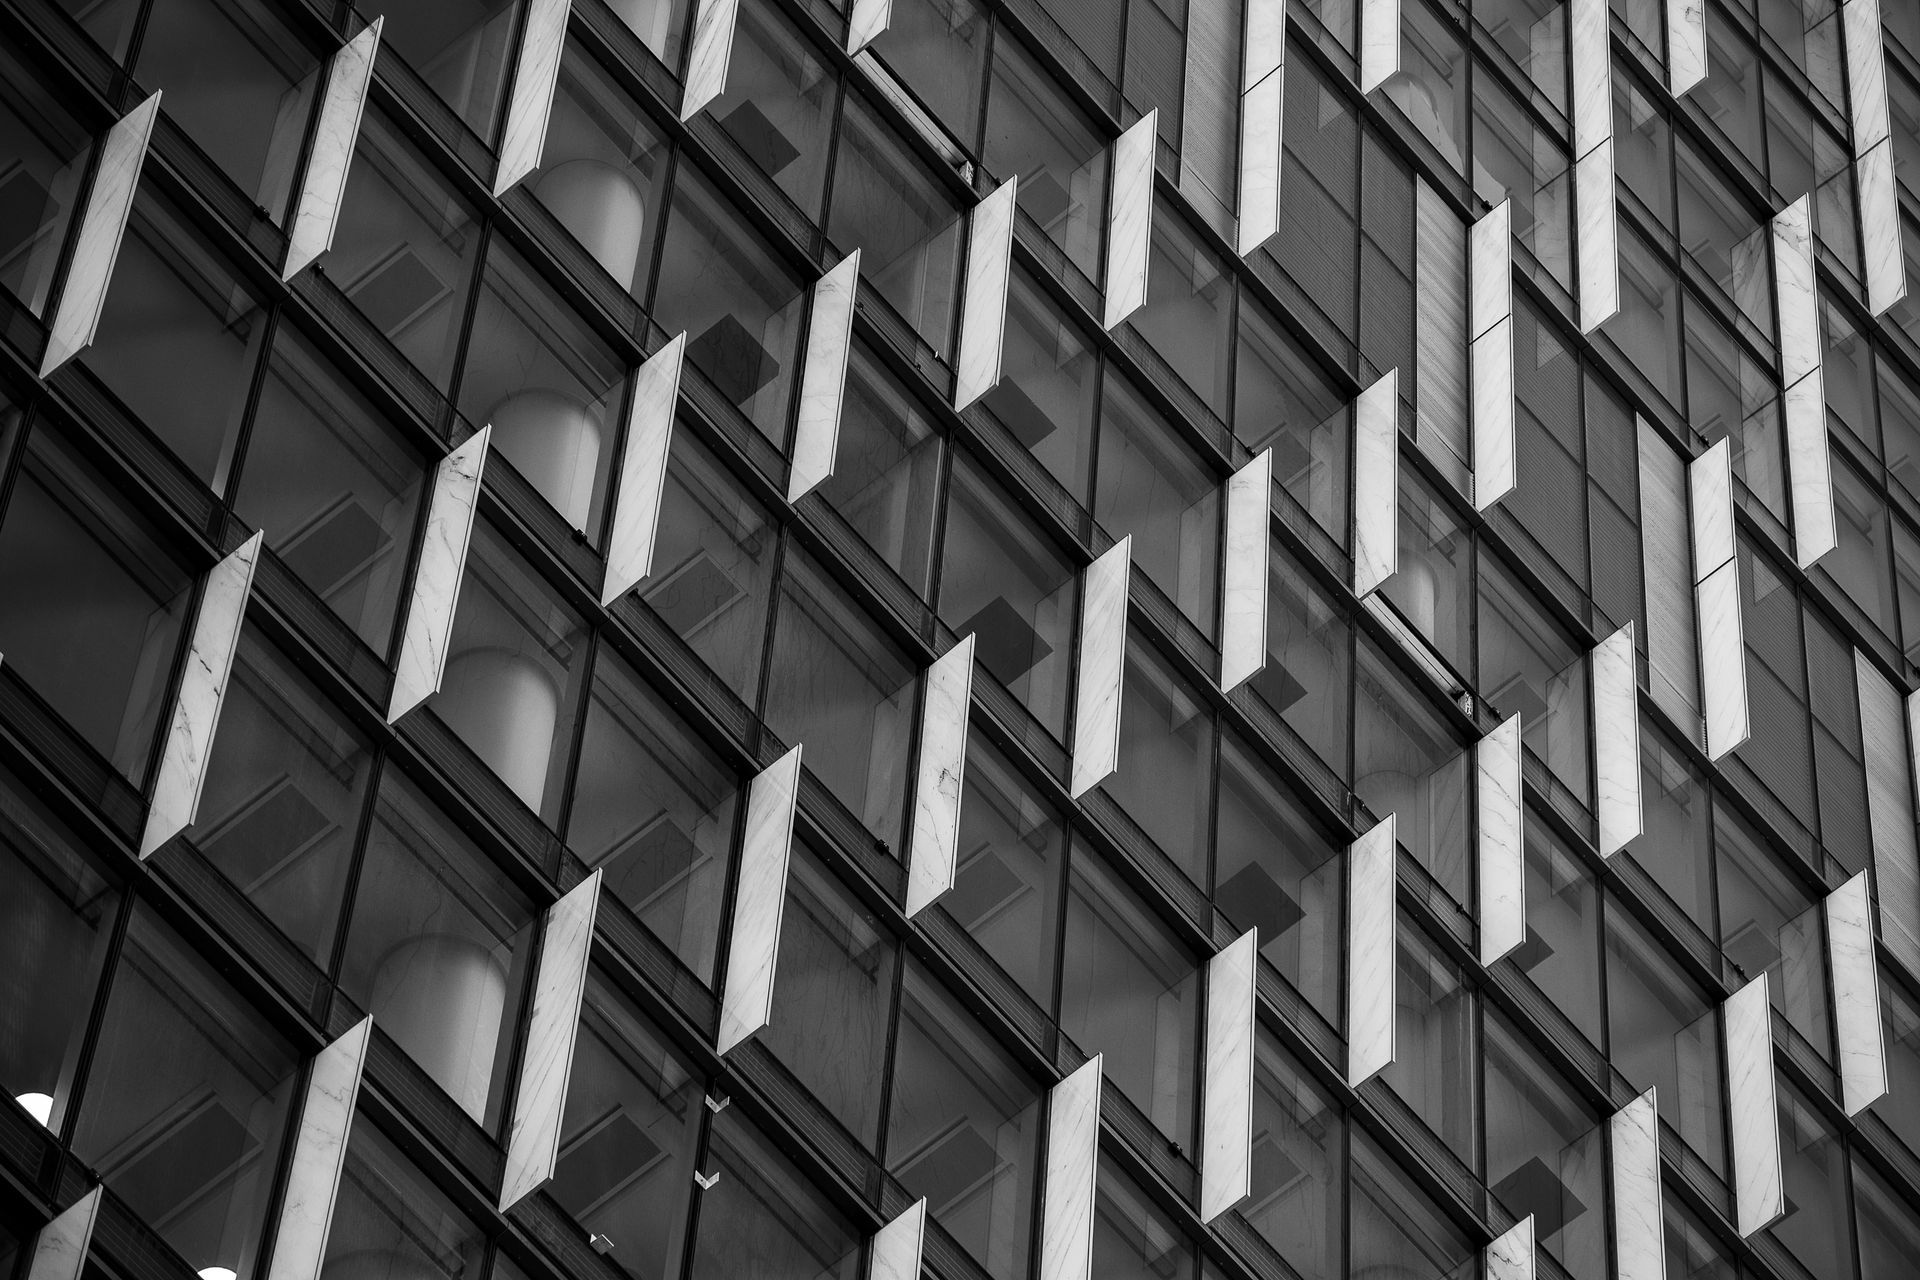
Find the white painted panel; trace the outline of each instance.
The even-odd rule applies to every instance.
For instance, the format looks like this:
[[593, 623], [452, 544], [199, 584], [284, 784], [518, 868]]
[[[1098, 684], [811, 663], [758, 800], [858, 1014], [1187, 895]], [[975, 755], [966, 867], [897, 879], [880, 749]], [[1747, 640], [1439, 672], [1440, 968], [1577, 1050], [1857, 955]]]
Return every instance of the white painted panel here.
[[1677, 98], [1685, 94], [1705, 80], [1709, 72], [1706, 31], [1705, 0], [1667, 0], [1668, 56], [1669, 91]]
[[53, 1218], [38, 1232], [27, 1280], [81, 1280], [87, 1259], [103, 1190], [102, 1186], [97, 1186]]
[[1738, 560], [1728, 560], [1696, 586], [1702, 660], [1701, 664], [1707, 755], [1716, 761], [1746, 742], [1750, 734], [1750, 714]]
[[1100, 556], [1083, 574], [1078, 667], [1070, 793], [1075, 799], [1105, 779], [1117, 767], [1122, 694], [1125, 665], [1131, 539], [1129, 535]]
[[1490, 965], [1525, 942], [1527, 923], [1525, 889], [1523, 796], [1522, 783], [1522, 726], [1518, 713], [1509, 717], [1479, 741], [1475, 750], [1478, 816], [1478, 897], [1479, 957], [1483, 965]]
[[1871, 310], [1877, 316], [1905, 298], [1907, 292], [1898, 189], [1896, 183], [1892, 139], [1885, 139], [1856, 160], [1867, 292]]
[[1784, 391], [1783, 413], [1794, 524], [1795, 559], [1802, 569], [1809, 568], [1838, 545], [1822, 370], [1816, 368]]
[[1097, 1054], [1050, 1090], [1048, 1097], [1047, 1142], [1041, 1225], [1040, 1280], [1091, 1280], [1103, 1058]]
[[436, 468], [429, 499], [428, 513], [386, 719], [391, 724], [439, 689], [465, 567], [491, 426], [484, 427], [445, 457]]
[[1728, 1106], [1733, 1164], [1736, 1227], [1744, 1238], [1771, 1225], [1785, 1213], [1773, 1054], [1771, 1014], [1767, 974], [1763, 972], [1729, 998], [1723, 1004], [1728, 1072]]
[[195, 820], [232, 663], [237, 648], [263, 535], [256, 532], [246, 543], [215, 565], [208, 575], [197, 612], [193, 634], [172, 711], [139, 850], [142, 861]]
[[493, 189], [496, 198], [540, 165], [564, 45], [570, 0], [530, 0], [499, 150], [499, 162]]
[[1244, 257], [1263, 245], [1279, 230], [1284, 138], [1284, 69], [1277, 69], [1240, 96], [1241, 125], [1239, 167], [1240, 185], [1236, 249]]
[[1351, 844], [1348, 851], [1347, 1083], [1356, 1087], [1392, 1063], [1394, 1056], [1397, 1001], [1396, 819], [1391, 813]]
[[1598, 852], [1608, 858], [1642, 833], [1641, 777], [1635, 643], [1631, 622], [1597, 645], [1591, 654], [1597, 791]]
[[1362, 392], [1355, 402], [1355, 447], [1353, 565], [1355, 594], [1364, 597], [1378, 588], [1398, 570], [1399, 440], [1397, 370], [1390, 370]]
[[158, 90], [110, 128], [102, 140], [99, 164], [80, 219], [72, 259], [49, 329], [48, 344], [38, 373], [42, 380], [93, 341], [158, 112], [161, 96]]
[[1207, 962], [1204, 1089], [1202, 1100], [1201, 1217], [1207, 1223], [1236, 1205], [1251, 1192], [1255, 1012], [1258, 942], [1256, 930], [1248, 930]]
[[689, 120], [713, 100], [725, 92], [736, 23], [739, 0], [699, 0], [685, 78], [680, 116], [682, 121]]
[[602, 872], [597, 868], [546, 911], [543, 937], [507, 1148], [500, 1209], [506, 1211], [554, 1176], [582, 1002], [586, 985]]
[[289, 253], [281, 278], [289, 279], [331, 247], [385, 18], [377, 17], [357, 37], [334, 54], [329, 65], [313, 143], [289, 233]]
[[718, 1052], [724, 1054], [766, 1025], [770, 1019], [801, 766], [801, 748], [798, 744], [756, 776], [750, 786], [716, 1046]]
[[646, 360], [636, 373], [620, 473], [615, 492], [601, 604], [609, 606], [650, 574], [660, 515], [686, 339], [683, 331]]
[[1399, 0], [1360, 0], [1359, 23], [1359, 86], [1362, 93], [1369, 93], [1400, 71], [1401, 22]]
[[1722, 438], [1687, 465], [1687, 473], [1690, 496], [1693, 555], [1693, 578], [1696, 584], [1735, 558], [1735, 544], [1730, 445], [1728, 438]]
[[1488, 1245], [1486, 1252], [1486, 1280], [1534, 1280], [1536, 1274], [1535, 1265], [1534, 1216], [1530, 1214]]
[[1108, 246], [1103, 326], [1110, 331], [1147, 303], [1153, 210], [1153, 196], [1158, 113], [1156, 107], [1131, 125], [1114, 144], [1107, 230]]
[[1577, 158], [1613, 137], [1613, 107], [1612, 74], [1609, 39], [1609, 0], [1569, 0], [1568, 20], [1571, 69], [1573, 149]]
[[858, 247], [819, 280], [813, 290], [811, 316], [803, 365], [787, 498], [792, 503], [833, 474], [842, 414], [858, 283], [861, 253]]
[[1012, 176], [976, 205], [970, 217], [964, 291], [956, 360], [955, 409], [964, 409], [996, 386], [1001, 376], [1006, 306], [1018, 180]]
[[1610, 137], [1579, 158], [1575, 163], [1574, 188], [1578, 233], [1577, 265], [1580, 288], [1580, 321], [1582, 333], [1591, 333], [1618, 312], [1620, 291], [1617, 241], [1618, 221], [1613, 143]]
[[1511, 250], [1511, 200], [1506, 198], [1471, 225], [1468, 235], [1469, 272], [1469, 338], [1477, 338], [1512, 315]]
[[1665, 1280], [1664, 1213], [1662, 1197], [1656, 1093], [1651, 1088], [1611, 1116], [1608, 1125], [1612, 1196], [1610, 1228], [1614, 1246], [1615, 1280]]
[[905, 911], [911, 918], [954, 886], [960, 819], [969, 729], [970, 693], [976, 637], [971, 632], [928, 667], [921, 727], [909, 854]]
[[850, 55], [857, 54], [890, 27], [892, 0], [853, 0], [846, 48]]
[[1829, 895], [1823, 903], [1828, 935], [1828, 955], [1834, 995], [1834, 1022], [1843, 1105], [1848, 1115], [1857, 1115], [1888, 1091], [1881, 1001], [1866, 873], [1862, 870]]
[[323, 1049], [313, 1060], [290, 1164], [267, 1280], [320, 1280], [341, 1173], [343, 1169], [372, 1028], [370, 1015]]
[[1517, 482], [1514, 363], [1512, 321], [1504, 318], [1472, 342], [1473, 499], [1476, 510], [1484, 511], [1513, 491]]
[[1227, 693], [1260, 670], [1266, 662], [1269, 574], [1269, 526], [1272, 479], [1272, 450], [1264, 450], [1227, 480], [1221, 606], [1221, 659], [1220, 688]]
[[920, 1280], [926, 1215], [926, 1201], [924, 1196], [882, 1227], [871, 1240], [868, 1280]]

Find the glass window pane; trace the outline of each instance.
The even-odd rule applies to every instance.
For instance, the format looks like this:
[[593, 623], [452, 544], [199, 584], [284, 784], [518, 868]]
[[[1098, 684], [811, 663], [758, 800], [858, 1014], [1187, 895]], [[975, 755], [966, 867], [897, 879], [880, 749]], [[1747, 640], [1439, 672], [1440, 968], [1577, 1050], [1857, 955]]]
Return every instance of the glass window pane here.
[[1911, 1273], [1916, 1258], [1920, 1258], [1920, 1225], [1911, 1206], [1867, 1163], [1856, 1157], [1852, 1163], [1855, 1211], [1860, 1243], [1861, 1280], [1897, 1280]]
[[1500, 562], [1486, 554], [1480, 559], [1479, 681], [1483, 699], [1501, 716], [1520, 714], [1526, 749], [1546, 763], [1556, 778], [1583, 801], [1589, 796], [1588, 727], [1589, 694], [1585, 651], [1571, 643]]
[[1394, 1058], [1381, 1076], [1461, 1160], [1472, 1165], [1476, 1143], [1477, 1057], [1475, 1046], [1475, 998], [1462, 970], [1427, 939], [1404, 915], [1399, 922]]
[[1251, 1195], [1240, 1211], [1304, 1280], [1336, 1280], [1343, 1275], [1343, 1119], [1311, 1078], [1264, 1033], [1257, 1038], [1254, 1078]]
[[1407, 1277], [1411, 1280], [1448, 1280], [1474, 1272], [1457, 1270], [1475, 1265], [1478, 1251], [1422, 1192], [1361, 1132], [1352, 1133], [1349, 1276]]
[[928, 1211], [995, 1280], [1027, 1276], [1040, 1126], [1040, 1089], [1031, 1078], [1014, 1066], [956, 1001], [910, 958], [905, 971], [899, 1032], [894, 1052], [886, 1163], [912, 1197], [926, 1196]]
[[1215, 731], [1210, 710], [1183, 683], [1145, 639], [1136, 637], [1127, 647], [1117, 770], [1101, 785], [1195, 884], [1206, 884]]
[[480, 1277], [486, 1241], [478, 1226], [433, 1185], [363, 1112], [355, 1117], [334, 1207], [321, 1280], [476, 1280]]
[[9, 52], [0, 52], [0, 284], [34, 315], [40, 317], [49, 299], [59, 255], [71, 223], [90, 152], [90, 139], [63, 104], [39, 85]]
[[502, 109], [510, 63], [518, 35], [520, 0], [438, 0], [434, 3], [398, 6], [384, 29], [383, 43], [390, 45], [426, 81], [481, 140], [492, 143]]
[[365, 396], [290, 325], [279, 326], [234, 493], [237, 514], [266, 533], [266, 544], [381, 657], [390, 651], [402, 590], [407, 587], [408, 556], [423, 503], [426, 468], [421, 456], [398, 436]]
[[1402, 468], [1398, 528], [1399, 568], [1381, 590], [1411, 628], [1429, 641], [1457, 673], [1470, 671], [1474, 651], [1472, 638], [1473, 590], [1473, 538], [1454, 516], [1450, 505], [1409, 468]]
[[975, 0], [902, 0], [893, 6], [887, 29], [869, 45], [895, 74], [968, 152], [974, 150], [979, 124], [979, 107], [988, 49], [991, 20]]
[[769, 177], [810, 217], [817, 219], [839, 84], [797, 29], [775, 6], [762, 0], [744, 0], [739, 6], [723, 92], [705, 110], [738, 145], [749, 161]]
[[1468, 901], [1469, 792], [1470, 758], [1450, 726], [1425, 704], [1422, 696], [1369, 642], [1362, 646], [1355, 690], [1355, 792], [1375, 815], [1396, 814], [1398, 842], [1419, 858], [1445, 890], [1461, 903]]
[[1721, 947], [1747, 980], [1767, 972], [1772, 1005], [1824, 1056], [1831, 1057], [1822, 902], [1814, 899], [1780, 864], [1779, 855], [1771, 851], [1740, 817], [1725, 804], [1715, 804], [1715, 847]]
[[1089, 280], [1098, 280], [1106, 200], [1108, 149], [1105, 140], [1047, 76], [1040, 72], [1023, 46], [1003, 31], [995, 43], [993, 73], [986, 123], [985, 162], [989, 171], [1004, 178], [1018, 176], [1017, 207], [1036, 222]]
[[0, 524], [0, 597], [9, 603], [0, 613], [0, 650], [8, 667], [53, 707], [83, 739], [137, 785], [143, 781], [177, 647], [192, 597], [192, 580], [163, 548], [155, 529], [123, 508], [93, 469], [67, 450], [50, 431], [35, 431]]
[[696, 1244], [689, 1280], [856, 1280], [866, 1243], [857, 1232], [745, 1118], [732, 1106], [715, 1117], [707, 1147], [705, 1177], [719, 1179], [701, 1195]]
[[1322, 528], [1344, 545], [1348, 531], [1348, 439], [1351, 417], [1346, 403], [1300, 351], [1296, 343], [1260, 308], [1243, 296], [1240, 309], [1232, 418], [1235, 435], [1255, 453], [1272, 448], [1274, 481], [1305, 508]]
[[1043, 1009], [1051, 1007], [1065, 833], [1058, 814], [1046, 807], [1015, 769], [978, 733], [969, 736], [954, 888], [938, 902], [998, 962]]
[[1723, 1173], [1726, 1167], [1720, 1041], [1717, 1010], [1679, 971], [1622, 905], [1608, 897], [1606, 915], [1606, 983], [1609, 1011], [1609, 1056], [1635, 1089], [1658, 1088], [1661, 1121], [1675, 1130], [1709, 1166]]
[[1268, 542], [1269, 575], [1266, 664], [1249, 682], [1257, 694], [1318, 753], [1322, 761], [1344, 780], [1349, 772], [1352, 631], [1348, 620], [1310, 575], [1277, 540]]
[[330, 962], [347, 876], [372, 773], [372, 751], [343, 715], [253, 627], [243, 632], [221, 707], [196, 820], [189, 834], [196, 847], [307, 954], [324, 967]]
[[477, 754], [524, 803], [552, 825], [556, 824], [585, 665], [587, 633], [581, 620], [557, 598], [484, 519], [476, 523], [447, 648], [444, 678], [427, 705]]
[[1770, 1231], [1816, 1276], [1846, 1277], [1853, 1274], [1849, 1223], [1847, 1160], [1841, 1136], [1828, 1125], [1817, 1110], [1791, 1084], [1777, 1080], [1781, 1157], [1786, 1214]]
[[[1149, 292], [1146, 306], [1133, 314], [1129, 322], [1216, 415], [1225, 418], [1229, 412], [1234, 348], [1232, 338], [1234, 287], [1233, 278], [1182, 220], [1161, 202], [1156, 202], [1148, 276]], [[1167, 127], [1164, 112], [1160, 127]]]
[[342, 992], [373, 1015], [378, 1023], [472, 1118], [496, 1130], [532, 948], [534, 909], [527, 897], [394, 768], [385, 770], [365, 851], [339, 979]]
[[1088, 491], [1099, 364], [1090, 344], [1041, 290], [1015, 269], [1010, 276], [1010, 292], [1005, 320], [1002, 379], [983, 401], [999, 421], [1020, 440], [1069, 492], [1078, 498]]
[[1619, 238], [1620, 310], [1601, 329], [1615, 341], [1632, 364], [1670, 404], [1680, 403], [1681, 344], [1679, 287], [1672, 267], [1635, 233], [1624, 228]]
[[1188, 1280], [1194, 1272], [1195, 1250], [1174, 1221], [1124, 1175], [1110, 1156], [1100, 1160], [1094, 1206], [1092, 1272], [1105, 1280]]
[[627, 906], [703, 980], [711, 983], [739, 795], [738, 780], [722, 758], [697, 738], [663, 701], [604, 646], [598, 654], [567, 827], [569, 845], [590, 865], [605, 869], [605, 888]]
[[1599, 895], [1592, 876], [1574, 854], [1567, 850], [1548, 825], [1528, 811], [1524, 839], [1527, 924], [1525, 942], [1508, 957], [1597, 1048], [1604, 1040], [1600, 995]]
[[1706, 781], [1695, 772], [1685, 755], [1649, 723], [1641, 729], [1641, 751], [1643, 835], [1627, 845], [1625, 850], [1685, 912], [1711, 934], [1713, 906], [1709, 850], [1710, 799]]
[[1576, 1280], [1605, 1280], [1607, 1269], [1606, 1211], [1603, 1204], [1602, 1125], [1580, 1100], [1498, 1016], [1487, 1019], [1486, 1102], [1486, 1179], [1494, 1196], [1518, 1217], [1533, 1216], [1535, 1245], [1556, 1257]]
[[820, 493], [918, 594], [927, 595], [942, 447], [934, 424], [908, 391], [867, 347], [855, 342], [847, 374], [834, 474], [817, 486]]
[[1116, 376], [1105, 381], [1094, 509], [1095, 518], [1115, 536], [1133, 535], [1132, 559], [1206, 637], [1217, 631], [1217, 580], [1220, 540], [1220, 483], [1199, 456], [1145, 400]]
[[290, 1119], [301, 1060], [294, 1051], [205, 961], [145, 908], [135, 912], [103, 1016], [73, 1150], [195, 1269], [224, 1268], [243, 1280], [253, 1276], [276, 1168]]
[[1385, 92], [1455, 171], [1464, 174], [1467, 145], [1467, 62], [1459, 36], [1451, 25], [1418, 0], [1414, 0], [1403, 10], [1400, 46], [1400, 69], [1382, 85]]
[[1906, 1103], [1920, 1090], [1920, 1001], [1890, 972], [1882, 971], [1879, 980], [1889, 1091], [1871, 1109], [1913, 1152], [1920, 1153], [1920, 1109]]

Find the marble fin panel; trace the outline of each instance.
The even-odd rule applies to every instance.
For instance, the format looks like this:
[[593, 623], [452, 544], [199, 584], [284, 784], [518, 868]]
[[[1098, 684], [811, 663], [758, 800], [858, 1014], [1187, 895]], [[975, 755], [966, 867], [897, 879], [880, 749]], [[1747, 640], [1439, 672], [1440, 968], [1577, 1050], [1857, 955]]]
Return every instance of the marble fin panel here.
[[737, 17], [739, 0], [697, 0], [698, 6], [683, 90], [680, 119], [686, 122], [725, 91]]
[[1397, 370], [1390, 370], [1361, 393], [1355, 403], [1355, 462], [1353, 536], [1355, 595], [1365, 597], [1377, 589], [1398, 570], [1399, 448], [1399, 399], [1397, 389]]
[[1614, 1247], [1615, 1280], [1665, 1280], [1664, 1217], [1656, 1092], [1650, 1088], [1610, 1117], [1607, 1130], [1610, 1168], [1611, 1214], [1609, 1225]]
[[524, 176], [540, 166], [565, 40], [571, 0], [529, 0], [501, 141], [493, 194], [497, 197], [517, 184]]
[[1471, 343], [1473, 487], [1474, 508], [1483, 512], [1512, 492], [1517, 482], [1514, 362], [1512, 320], [1505, 317]]
[[1783, 395], [1783, 418], [1788, 458], [1788, 475], [1794, 521], [1794, 549], [1797, 564], [1807, 570], [1838, 545], [1823, 372], [1817, 365], [1809, 374], [1787, 388]]
[[1785, 1212], [1772, 1037], [1772, 1016], [1765, 971], [1723, 1002], [1728, 1078], [1727, 1106], [1731, 1142], [1736, 1229], [1745, 1238], [1775, 1223]]
[[1157, 107], [1137, 120], [1114, 142], [1112, 160], [1112, 177], [1107, 220], [1107, 260], [1103, 325], [1109, 332], [1146, 304], [1152, 232], [1158, 115]]
[[1770, 235], [1775, 269], [1775, 283], [1779, 324], [1779, 346], [1783, 386], [1791, 386], [1820, 367], [1823, 349], [1820, 331], [1809, 198], [1803, 195], [1772, 218]]
[[1241, 93], [1245, 93], [1283, 67], [1285, 58], [1287, 0], [1247, 0], [1241, 84]]
[[1574, 186], [1578, 232], [1577, 269], [1580, 289], [1579, 310], [1582, 333], [1591, 333], [1619, 312], [1618, 217], [1613, 142], [1609, 137], [1575, 161]]
[[1048, 1091], [1047, 1138], [1041, 1212], [1041, 1251], [1039, 1280], [1091, 1280], [1102, 1081], [1102, 1056], [1096, 1055]]
[[787, 497], [793, 503], [833, 474], [844, 401], [861, 254], [857, 248], [815, 283], [802, 371]]
[[311, 151], [289, 233], [289, 252], [281, 274], [286, 281], [331, 248], [385, 19], [377, 16], [359, 35], [335, 53], [330, 62]]
[[1607, 858], [1643, 833], [1635, 639], [1631, 622], [1598, 644], [1592, 652], [1592, 688], [1597, 794], [1598, 853]]
[[94, 338], [159, 109], [161, 94], [157, 91], [108, 129], [100, 144], [100, 158], [80, 219], [71, 262], [50, 324], [48, 344], [38, 373], [42, 380], [90, 344]]
[[1284, 133], [1284, 68], [1278, 68], [1240, 95], [1239, 203], [1236, 250], [1243, 257], [1265, 244], [1279, 229], [1280, 223]]
[[1730, 442], [1723, 437], [1687, 465], [1693, 556], [1693, 579], [1698, 583], [1735, 557], [1735, 543]]
[[372, 1028], [370, 1015], [320, 1051], [313, 1061], [292, 1154], [267, 1280], [318, 1280], [322, 1274], [338, 1188], [345, 1161]]
[[924, 1196], [880, 1228], [871, 1239], [868, 1280], [921, 1280], [927, 1202]]
[[1529, 1214], [1487, 1246], [1485, 1274], [1487, 1280], [1535, 1280], [1536, 1270], [1533, 1214]]
[[26, 1280], [82, 1280], [103, 1190], [101, 1186], [97, 1186], [74, 1202], [39, 1230]]
[[1222, 573], [1220, 646], [1221, 658], [1220, 688], [1227, 693], [1259, 671], [1266, 663], [1269, 583], [1269, 527], [1272, 480], [1272, 450], [1264, 450], [1227, 480]]
[[1709, 71], [1705, 0], [1666, 0], [1668, 48], [1668, 86], [1671, 94], [1677, 99], [1707, 79]]
[[956, 362], [955, 408], [962, 411], [997, 385], [1001, 376], [1010, 263], [1017, 196], [1017, 178], [1010, 177], [976, 205], [969, 219], [967, 259]]
[[1200, 1212], [1203, 1222], [1210, 1222], [1245, 1198], [1251, 1191], [1255, 1012], [1258, 947], [1257, 931], [1250, 929], [1210, 959], [1206, 970], [1205, 1053], [1203, 1080]]
[[1824, 904], [1830, 969], [1834, 995], [1834, 1026], [1843, 1106], [1849, 1116], [1857, 1115], [1889, 1091], [1880, 992], [1866, 871], [1859, 872], [1826, 897]]
[[1359, 89], [1364, 94], [1369, 93], [1399, 72], [1401, 57], [1401, 17], [1399, 0], [1360, 0], [1359, 15]]
[[1717, 761], [1747, 741], [1750, 734], [1750, 711], [1738, 560], [1728, 560], [1696, 585], [1696, 614], [1701, 635], [1701, 678], [1705, 717], [1706, 748], [1709, 759]]
[[888, 0], [852, 0], [852, 4], [846, 48], [848, 55], [857, 55], [869, 44], [887, 31], [890, 25], [892, 1]]
[[616, 487], [601, 603], [609, 606], [650, 574], [660, 517], [686, 339], [683, 331], [646, 360], [636, 373], [621, 469]]
[[426, 526], [416, 568], [387, 716], [390, 724], [439, 690], [469, 547], [491, 426], [483, 428], [446, 456], [436, 468], [430, 493]]
[[1890, 137], [1890, 119], [1885, 70], [1885, 50], [1880, 0], [1845, 0], [1840, 9], [1848, 72], [1853, 155], [1863, 155]]
[[1568, 24], [1571, 77], [1573, 151], [1576, 157], [1584, 156], [1613, 137], [1613, 99], [1610, 45], [1610, 11], [1608, 0], [1569, 0]]
[[1893, 142], [1886, 138], [1856, 159], [1856, 174], [1862, 226], [1866, 285], [1870, 310], [1877, 316], [1907, 297], [1907, 287], [1898, 188], [1896, 184]]
[[1395, 816], [1390, 814], [1351, 844], [1348, 851], [1347, 994], [1348, 1047], [1347, 1084], [1357, 1087], [1392, 1063], [1395, 1049], [1397, 950], [1396, 866], [1397, 842]]
[[1522, 770], [1522, 726], [1518, 713], [1509, 717], [1482, 738], [1475, 748], [1478, 818], [1477, 836], [1479, 960], [1489, 966], [1526, 941], [1526, 918]]
[[1469, 274], [1468, 279], [1468, 338], [1476, 339], [1512, 315], [1511, 246], [1511, 199], [1501, 202], [1472, 224], [1468, 231]]
[[801, 768], [801, 747], [797, 745], [757, 775], [750, 786], [716, 1046], [722, 1055], [769, 1023]]
[[1131, 542], [1130, 535], [1102, 554], [1083, 574], [1078, 674], [1075, 701], [1070, 794], [1075, 799], [1103, 781], [1117, 767], [1126, 648]]
[[909, 852], [905, 912], [911, 918], [954, 887], [969, 728], [969, 712], [976, 637], [971, 632], [928, 667], [920, 735]]

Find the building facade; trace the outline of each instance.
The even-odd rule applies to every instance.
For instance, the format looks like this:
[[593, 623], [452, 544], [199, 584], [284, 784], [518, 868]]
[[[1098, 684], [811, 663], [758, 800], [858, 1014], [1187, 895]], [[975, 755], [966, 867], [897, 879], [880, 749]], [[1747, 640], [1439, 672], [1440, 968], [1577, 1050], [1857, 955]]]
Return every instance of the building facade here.
[[415, 0], [386, 13], [318, 0], [0, 0], [0, 1276], [7, 1280], [1250, 1280], [1900, 1280], [1920, 1269], [1920, 297], [1920, 3], [1853, 0]]

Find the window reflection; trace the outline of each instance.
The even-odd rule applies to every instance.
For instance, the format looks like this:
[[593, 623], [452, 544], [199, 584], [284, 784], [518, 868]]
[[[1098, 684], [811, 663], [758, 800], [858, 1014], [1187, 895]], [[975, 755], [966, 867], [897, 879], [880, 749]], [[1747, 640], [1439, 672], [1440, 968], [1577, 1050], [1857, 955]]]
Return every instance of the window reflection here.
[[1397, 998], [1393, 1060], [1381, 1076], [1461, 1160], [1471, 1165], [1475, 1158], [1478, 1054], [1475, 1043], [1475, 997], [1463, 971], [1427, 939], [1403, 914], [1398, 926]]
[[740, 0], [726, 72], [725, 90], [704, 110], [739, 147], [750, 163], [771, 179], [808, 217], [817, 219], [839, 92], [837, 78], [815, 57], [797, 28], [773, 4], [760, 0]]
[[1598, 1119], [1499, 1016], [1487, 1018], [1485, 1091], [1487, 1182], [1494, 1197], [1517, 1217], [1532, 1216], [1535, 1246], [1553, 1254], [1576, 1280], [1606, 1280], [1607, 1251], [1602, 1164], [1602, 1128]]
[[834, 474], [818, 485], [819, 492], [917, 593], [927, 595], [934, 524], [939, 513], [938, 489], [941, 441], [932, 422], [913, 397], [865, 346], [855, 343], [847, 373]]
[[1304, 1280], [1331, 1280], [1342, 1275], [1344, 1179], [1341, 1118], [1308, 1075], [1265, 1034], [1257, 1039], [1253, 1094], [1251, 1196], [1240, 1208], [1247, 1220]]
[[335, 1203], [320, 1280], [479, 1280], [486, 1241], [477, 1225], [452, 1204], [363, 1113], [355, 1116]]
[[980, 734], [969, 736], [954, 889], [938, 901], [1042, 1008], [1051, 1007], [1060, 884], [1066, 836], [1058, 815], [1044, 806], [1011, 765]]
[[1109, 147], [1081, 113], [1035, 65], [1031, 55], [1011, 37], [1003, 35], [996, 42], [986, 125], [985, 164], [994, 175], [1018, 178], [1017, 206], [1040, 226], [1089, 280], [1100, 279]]
[[704, 1177], [718, 1177], [711, 1189], [703, 1190], [690, 1280], [848, 1280], [858, 1277], [865, 1243], [849, 1222], [817, 1193], [803, 1175], [741, 1116], [740, 1107], [729, 1107], [714, 1119], [709, 1140]]
[[59, 256], [72, 220], [90, 152], [89, 138], [65, 108], [45, 92], [9, 52], [0, 51], [0, 284], [35, 316], [41, 315], [50, 298]]
[[436, 0], [395, 7], [385, 25], [382, 41], [392, 46], [482, 141], [493, 142], [502, 106], [519, 24], [520, 0]]
[[1115, 536], [1133, 535], [1131, 558], [1175, 603], [1204, 636], [1216, 635], [1221, 506], [1219, 480], [1167, 422], [1121, 379], [1111, 375], [1104, 383], [1097, 480], [1092, 506], [1096, 519]]
[[1609, 1014], [1609, 1056], [1635, 1089], [1658, 1088], [1661, 1120], [1675, 1129], [1696, 1153], [1718, 1172], [1726, 1170], [1718, 1012], [1674, 966], [1621, 905], [1609, 897], [1606, 915], [1606, 980]]

